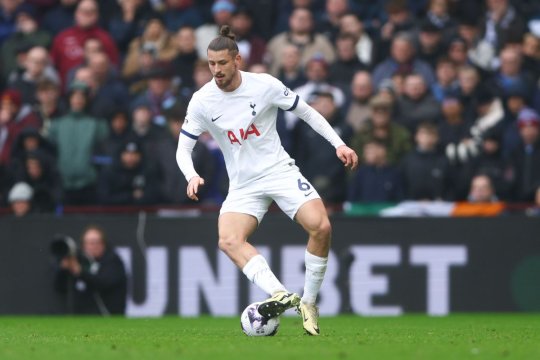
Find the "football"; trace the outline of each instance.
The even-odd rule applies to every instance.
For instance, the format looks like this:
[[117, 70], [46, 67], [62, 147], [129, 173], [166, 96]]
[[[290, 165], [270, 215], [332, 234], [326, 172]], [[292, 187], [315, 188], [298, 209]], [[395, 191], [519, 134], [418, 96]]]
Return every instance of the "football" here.
[[244, 310], [241, 315], [241, 327], [244, 333], [248, 336], [272, 336], [276, 334], [278, 330], [280, 322], [278, 317], [267, 319], [258, 313], [258, 307], [261, 302], [256, 302], [247, 306]]

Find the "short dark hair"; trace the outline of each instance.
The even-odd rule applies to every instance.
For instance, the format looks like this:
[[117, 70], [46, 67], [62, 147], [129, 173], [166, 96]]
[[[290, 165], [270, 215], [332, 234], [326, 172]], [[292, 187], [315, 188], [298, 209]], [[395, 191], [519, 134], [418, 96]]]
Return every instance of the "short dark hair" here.
[[224, 25], [220, 28], [220, 32], [219, 36], [212, 40], [208, 46], [208, 50], [216, 51], [227, 50], [231, 53], [231, 55], [236, 56], [239, 52], [237, 44], [235, 40], [236, 38], [235, 34], [233, 33], [228, 25]]

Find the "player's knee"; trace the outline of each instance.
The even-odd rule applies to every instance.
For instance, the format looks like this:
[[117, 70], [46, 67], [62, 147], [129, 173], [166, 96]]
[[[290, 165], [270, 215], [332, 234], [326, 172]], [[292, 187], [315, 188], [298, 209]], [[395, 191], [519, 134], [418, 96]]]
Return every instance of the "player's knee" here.
[[225, 236], [220, 236], [218, 242], [218, 246], [220, 250], [226, 253], [230, 253], [233, 252], [241, 246], [241, 245], [245, 240], [241, 239], [239, 236], [231, 235], [223, 235]]
[[324, 218], [320, 223], [317, 229], [317, 237], [321, 239], [322, 240], [327, 240], [329, 241], [331, 237], [332, 227], [330, 222], [328, 218]]

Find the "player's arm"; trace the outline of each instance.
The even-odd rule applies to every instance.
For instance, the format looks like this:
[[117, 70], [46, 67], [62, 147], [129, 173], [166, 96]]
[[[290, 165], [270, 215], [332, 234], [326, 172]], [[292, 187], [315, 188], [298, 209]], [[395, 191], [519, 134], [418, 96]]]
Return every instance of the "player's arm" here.
[[193, 149], [198, 139], [186, 131], [181, 131], [179, 138], [176, 156], [177, 164], [188, 182], [187, 191], [187, 195], [190, 199], [198, 201], [197, 193], [200, 186], [204, 185], [204, 179], [199, 176], [194, 167], [192, 156]]
[[291, 111], [298, 117], [303, 120], [315, 130], [319, 134], [332, 144], [336, 149], [336, 156], [347, 166], [354, 170], [358, 164], [358, 157], [354, 150], [345, 145], [344, 141], [339, 136], [324, 117], [318, 112], [304, 101], [298, 98], [296, 106]]

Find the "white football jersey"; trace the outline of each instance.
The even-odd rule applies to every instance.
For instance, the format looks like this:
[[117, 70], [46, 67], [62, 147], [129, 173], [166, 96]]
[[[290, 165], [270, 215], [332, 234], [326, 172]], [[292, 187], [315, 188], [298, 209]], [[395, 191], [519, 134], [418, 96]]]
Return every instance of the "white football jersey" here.
[[225, 92], [218, 88], [213, 79], [194, 94], [188, 106], [186, 118], [182, 128], [182, 133], [195, 140], [203, 132], [208, 131], [219, 145], [223, 153], [229, 177], [231, 189], [240, 188], [246, 184], [267, 174], [281, 171], [285, 167], [290, 167], [295, 163], [283, 148], [276, 127], [276, 121], [278, 108], [290, 111], [294, 110], [299, 101], [299, 96], [286, 87], [281, 81], [267, 74], [256, 74], [241, 71], [241, 85], [235, 90], [231, 92]]

